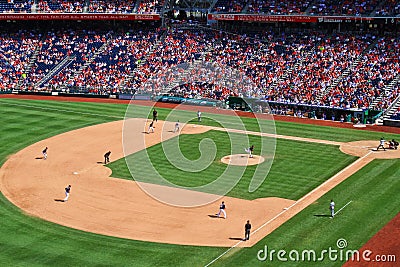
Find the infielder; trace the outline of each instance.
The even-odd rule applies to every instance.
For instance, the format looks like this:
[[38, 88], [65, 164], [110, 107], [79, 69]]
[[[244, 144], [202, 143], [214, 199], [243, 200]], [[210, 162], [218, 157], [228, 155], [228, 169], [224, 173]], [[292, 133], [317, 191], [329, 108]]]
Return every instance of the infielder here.
[[220, 203], [219, 213], [215, 215], [219, 218], [221, 213], [225, 214], [224, 215], [225, 220], [227, 218], [226, 211], [225, 212], [226, 207], [224, 203], [224, 201], [222, 201], [221, 205]]
[[48, 147], [44, 147], [46, 148], [42, 151], [43, 157], [45, 159], [47, 159], [47, 153]]
[[68, 201], [69, 195], [70, 195], [71, 185], [68, 185], [65, 189], [65, 194], [66, 196], [63, 201], [65, 202]]
[[201, 122], [201, 116], [202, 114], [200, 110], [198, 110], [197, 114], [198, 122]]
[[179, 120], [178, 120], [175, 125], [174, 132], [173, 130], [174, 133], [178, 131], [179, 132], [180, 131]]
[[148, 135], [150, 132], [154, 133], [154, 119], [150, 124], [148, 129], [148, 133], [147, 131]]
[[111, 152], [112, 151], [109, 151], [105, 153], [104, 156], [104, 164], [106, 164], [110, 162], [110, 157], [109, 159]]

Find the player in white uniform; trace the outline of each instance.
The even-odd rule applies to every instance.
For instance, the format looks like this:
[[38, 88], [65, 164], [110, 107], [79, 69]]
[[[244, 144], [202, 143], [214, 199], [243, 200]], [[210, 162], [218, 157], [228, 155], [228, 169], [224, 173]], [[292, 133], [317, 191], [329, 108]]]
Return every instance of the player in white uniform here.
[[44, 147], [46, 148], [42, 151], [43, 157], [45, 159], [47, 159], [47, 153], [48, 147]]
[[65, 202], [68, 201], [70, 193], [71, 187], [71, 185], [68, 185], [65, 189], [65, 194], [66, 196], [63, 201]]
[[254, 145], [252, 145], [248, 148], [245, 148], [246, 153], [250, 154], [249, 155], [249, 158], [253, 158]]
[[377, 150], [378, 152], [379, 148], [383, 148], [384, 152], [386, 150], [384, 146], [385, 142], [384, 138], [382, 137], [380, 140], [379, 146], [378, 146], [376, 150]]
[[335, 214], [334, 208], [335, 210], [335, 204], [333, 200], [331, 200], [330, 205], [331, 218], [333, 218]]
[[224, 215], [225, 220], [227, 218], [226, 211], [225, 212], [226, 207], [224, 203], [224, 202], [223, 200], [221, 204], [220, 203], [219, 213], [215, 215], [219, 217], [222, 212]]
[[148, 135], [150, 132], [154, 133], [154, 119], [150, 124], [148, 129], [148, 133], [147, 131]]

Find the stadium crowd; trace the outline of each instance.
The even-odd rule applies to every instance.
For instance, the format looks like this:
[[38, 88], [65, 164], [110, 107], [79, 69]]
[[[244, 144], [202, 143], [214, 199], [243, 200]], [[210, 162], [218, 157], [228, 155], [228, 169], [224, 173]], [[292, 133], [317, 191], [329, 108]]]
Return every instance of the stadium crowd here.
[[[3, 35], [1, 40], [2, 56], [1, 72], [8, 77], [3, 80], [3, 88], [15, 88], [20, 80], [22, 88], [46, 90], [82, 90], [86, 92], [101, 94], [124, 93], [125, 89], [148, 93], [164, 93], [169, 90], [172, 95], [179, 93], [190, 98], [207, 97], [222, 100], [232, 95], [251, 97], [260, 97], [266, 100], [281, 103], [305, 104], [349, 108], [365, 108], [386, 109], [399, 94], [398, 89], [386, 90], [386, 88], [400, 71], [400, 44], [399, 37], [394, 35], [383, 36], [378, 38], [372, 35], [328, 34], [314, 32], [285, 35], [267, 32], [257, 40], [250, 36], [233, 34], [210, 30], [183, 30], [173, 27], [169, 29], [133, 30], [127, 32], [72, 30], [61, 30], [44, 34], [38, 34], [23, 32], [9, 36]], [[181, 64], [198, 63], [201, 67], [192, 68]], [[238, 74], [232, 79], [240, 83], [229, 83], [230, 78], [236, 70]], [[35, 49], [38, 53], [34, 59], [29, 58]], [[212, 63], [212, 72], [204, 65]]]
[[[3, 81], [0, 90], [20, 88], [26, 90], [77, 92], [108, 95], [137, 92], [142, 93], [178, 95], [188, 98], [207, 98], [224, 100], [231, 96], [255, 97], [278, 104], [315, 105], [346, 109], [354, 108], [359, 109], [369, 108], [379, 110], [387, 109], [400, 95], [399, 85], [393, 83], [400, 73], [400, 38], [397, 33], [378, 32], [350, 33], [309, 29], [291, 32], [268, 30], [255, 33], [236, 34], [210, 29], [185, 29], [177, 27], [162, 28], [157, 26], [144, 27], [140, 26], [136, 28], [78, 30], [66, 27], [42, 31], [32, 30], [20, 30], [0, 35], [0, 77]], [[262, 1], [256, 0], [217, 0], [214, 7], [215, 12], [239, 12], [272, 14], [365, 15], [373, 13], [385, 15], [399, 14], [399, 3], [391, 0], [380, 2], [376, 0], [370, 2], [343, 0], [287, 1], [283, 3], [273, 0]], [[112, 0], [71, 0], [59, 1], [55, 0], [15, 1], [7, 1], [7, 8], [18, 7], [14, 12], [53, 12], [128, 13], [135, 12], [144, 14], [159, 12], [164, 4], [164, 0]], [[0, 9], [5, 11], [6, 4], [2, 2]]]
[[292, 0], [284, 1], [270, 0], [264, 1], [266, 0], [250, 0], [248, 6], [247, 13], [263, 13], [273, 15], [283, 15], [300, 14], [304, 14], [307, 9], [312, 1], [306, 0]]
[[[221, 13], [242, 13], [240, 12], [255, 14], [284, 15], [304, 14], [311, 15], [323, 15], [366, 16], [372, 15], [381, 16], [396, 16], [400, 15], [400, 3], [395, 0], [389, 0], [381, 1], [375, 0], [369, 1], [347, 0], [302, 0], [298, 1], [292, 0], [285, 1], [269, 0], [218, 0], [212, 8], [212, 12]], [[134, 13], [147, 14], [160, 13], [166, 0], [88, 0], [0, 0], [0, 12], [15, 13], [81, 13], [85, 12], [90, 13]]]

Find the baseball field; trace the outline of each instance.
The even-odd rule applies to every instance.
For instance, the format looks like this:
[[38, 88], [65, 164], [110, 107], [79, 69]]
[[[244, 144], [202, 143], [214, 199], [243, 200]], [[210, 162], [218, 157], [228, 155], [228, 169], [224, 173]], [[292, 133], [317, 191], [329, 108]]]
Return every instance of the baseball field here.
[[[137, 104], [133, 107], [144, 117], [138, 117], [132, 138], [134, 147], [125, 159], [121, 145], [121, 128], [128, 104], [16, 99], [0, 98], [2, 131], [0, 158], [2, 167], [0, 173], [1, 202], [0, 207], [0, 262], [5, 266], [56, 266], [60, 265], [95, 266], [281, 266], [284, 260], [275, 257], [263, 259], [266, 249], [292, 251], [314, 250], [318, 253], [331, 247], [338, 250], [338, 239], [347, 243], [339, 248], [347, 251], [359, 250], [399, 213], [400, 167], [400, 153], [396, 151], [374, 151], [381, 137], [400, 140], [400, 134], [339, 127], [315, 125], [275, 120], [276, 135], [259, 133], [257, 119], [246, 117], [241, 118], [246, 130], [224, 129], [216, 120], [208, 119], [205, 111], [201, 124], [194, 120], [184, 125], [180, 134], [172, 133], [174, 121], [168, 121], [170, 109], [157, 106], [160, 121], [153, 134], [146, 134], [148, 107]], [[226, 155], [244, 153], [233, 148], [230, 138], [240, 138], [244, 135], [255, 145], [254, 154], [263, 156], [260, 144], [276, 140], [274, 156], [257, 165], [246, 166], [240, 180], [222, 199], [227, 203], [227, 220], [215, 218], [221, 199], [197, 208], [180, 208], [161, 203], [142, 192], [132, 178], [156, 188], [163, 188], [164, 184], [154, 184], [151, 171], [145, 167], [148, 159], [157, 172], [169, 182], [189, 189], [190, 194], [206, 198], [218, 194], [218, 190], [197, 190], [197, 188], [213, 182], [223, 173], [227, 165], [219, 160]], [[197, 172], [185, 171], [170, 162], [164, 151], [165, 147], [176, 141], [183, 156], [193, 162], [205, 153], [201, 149], [203, 140], [211, 140], [215, 145], [215, 154], [209, 165]], [[333, 260], [327, 257], [318, 259], [288, 260], [283, 264], [290, 266], [341, 266], [348, 260], [344, 257]], [[390, 239], [375, 243], [373, 250], [395, 255], [399, 262], [398, 227]], [[267, 177], [256, 191], [250, 193], [248, 189], [257, 168], [268, 168], [271, 163]], [[250, 242], [242, 242], [244, 224], [249, 218], [253, 226]], [[63, 189], [69, 183], [73, 185], [69, 202], [54, 201], [63, 198]], [[329, 201], [335, 199], [337, 215], [332, 220], [329, 216]], [[45, 145], [49, 145], [49, 157], [46, 161], [37, 159]], [[108, 149], [112, 150], [111, 163], [103, 166], [103, 154]], [[196, 117], [196, 110], [177, 110], [178, 115]], [[224, 121], [230, 121], [229, 115], [218, 115]], [[396, 262], [391, 261], [382, 266], [396, 266]], [[142, 137], [145, 143], [134, 143]], [[358, 266], [354, 261], [348, 266]], [[135, 169], [133, 177], [131, 167]]]

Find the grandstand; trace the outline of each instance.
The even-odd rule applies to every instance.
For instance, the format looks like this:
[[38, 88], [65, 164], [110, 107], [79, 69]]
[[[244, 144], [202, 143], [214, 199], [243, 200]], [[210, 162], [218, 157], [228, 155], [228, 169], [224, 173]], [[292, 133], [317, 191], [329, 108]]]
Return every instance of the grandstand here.
[[[152, 96], [167, 95], [193, 99], [206, 98], [225, 102], [232, 96], [249, 97], [269, 102], [276, 114], [300, 114], [316, 114], [315, 118], [326, 118], [323, 114], [336, 114], [326, 117], [340, 120], [341, 115], [351, 114], [364, 122], [373, 123], [379, 118], [392, 124], [399, 122], [400, 39], [398, 29], [400, 22], [400, 4], [396, 1], [355, 1], [349, 0], [331, 1], [311, 0], [282, 2], [271, 0], [266, 1], [218, 0], [188, 1], [149, 0], [111, 1], [92, 0], [88, 1], [58, 1], [54, 0], [8, 1], [1, 0], [0, 4], [2, 33], [0, 37], [0, 72], [2, 92], [84, 94], [93, 96], [114, 97], [138, 94]], [[256, 86], [243, 85], [233, 89], [231, 83], [215, 84], [213, 73], [204, 74], [202, 81], [194, 81], [187, 78], [172, 82], [171, 69], [178, 68], [185, 63], [197, 64], [211, 62], [218, 71], [224, 66], [235, 69], [253, 82]], [[199, 76], [195, 67], [180, 70], [187, 77]]]

